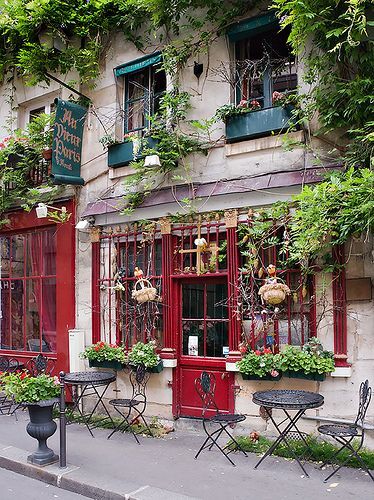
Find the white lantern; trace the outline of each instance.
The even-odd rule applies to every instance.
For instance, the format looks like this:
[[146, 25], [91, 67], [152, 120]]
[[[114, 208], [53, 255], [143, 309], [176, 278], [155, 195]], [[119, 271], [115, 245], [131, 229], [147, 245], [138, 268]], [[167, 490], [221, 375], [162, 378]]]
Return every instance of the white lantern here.
[[158, 155], [149, 155], [145, 157], [144, 164], [145, 167], [161, 166], [160, 159]]

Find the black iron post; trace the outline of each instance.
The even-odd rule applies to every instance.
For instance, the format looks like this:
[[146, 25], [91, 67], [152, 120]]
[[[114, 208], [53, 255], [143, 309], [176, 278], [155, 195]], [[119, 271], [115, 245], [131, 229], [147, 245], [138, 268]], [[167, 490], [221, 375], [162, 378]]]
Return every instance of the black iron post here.
[[60, 465], [59, 463], [60, 468], [66, 468], [66, 415], [65, 392], [65, 372], [61, 371], [60, 374]]

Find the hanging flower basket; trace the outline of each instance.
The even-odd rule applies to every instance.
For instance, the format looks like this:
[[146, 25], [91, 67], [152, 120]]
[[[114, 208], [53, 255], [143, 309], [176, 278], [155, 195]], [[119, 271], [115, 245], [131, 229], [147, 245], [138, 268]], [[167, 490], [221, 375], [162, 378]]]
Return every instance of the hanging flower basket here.
[[285, 301], [287, 295], [290, 295], [290, 290], [288, 286], [282, 283], [267, 283], [260, 288], [258, 293], [266, 303], [273, 305], [277, 305]]
[[135, 284], [134, 289], [132, 292], [132, 298], [136, 300], [139, 304], [154, 300], [157, 298], [157, 289], [153, 287], [149, 280], [142, 278], [137, 280]]

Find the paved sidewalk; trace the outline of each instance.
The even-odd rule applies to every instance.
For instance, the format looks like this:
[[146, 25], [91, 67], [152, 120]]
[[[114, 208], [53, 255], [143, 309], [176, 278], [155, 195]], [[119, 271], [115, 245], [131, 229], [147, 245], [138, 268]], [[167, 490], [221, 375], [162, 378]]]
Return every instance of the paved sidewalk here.
[[[27, 455], [35, 449], [35, 440], [27, 435], [25, 428], [28, 417], [27, 412], [18, 412], [18, 422], [11, 416], [0, 416], [0, 466], [86, 496], [94, 499], [173, 500], [201, 499], [206, 500], [239, 500], [254, 498], [261, 500], [326, 499], [370, 498], [374, 491], [374, 484], [364, 471], [353, 469], [344, 469], [341, 475], [337, 475], [327, 484], [322, 483], [327, 471], [320, 471], [315, 464], [306, 464], [310, 478], [303, 477], [299, 466], [292, 461], [274, 457], [267, 458], [256, 471], [252, 468], [258, 459], [253, 453], [247, 457], [237, 453], [232, 456], [237, 466], [233, 467], [218, 450], [204, 451], [196, 461], [194, 456], [202, 441], [204, 435], [193, 432], [179, 431], [168, 434], [165, 438], [157, 439], [140, 436], [141, 445], [137, 444], [131, 434], [116, 434], [107, 441], [108, 430], [96, 429], [93, 439], [85, 427], [74, 424], [67, 427], [68, 459], [68, 469], [59, 469], [58, 465], [41, 468], [27, 464]], [[48, 442], [57, 454], [59, 450], [58, 431]]]

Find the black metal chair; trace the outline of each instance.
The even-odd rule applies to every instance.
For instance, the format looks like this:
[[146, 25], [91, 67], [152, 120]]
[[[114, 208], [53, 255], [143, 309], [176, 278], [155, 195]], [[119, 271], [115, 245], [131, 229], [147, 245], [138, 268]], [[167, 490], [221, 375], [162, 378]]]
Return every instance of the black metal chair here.
[[[130, 375], [129, 377], [132, 388], [132, 394], [130, 399], [114, 399], [109, 401], [109, 402], [119, 414], [122, 420], [109, 435], [108, 440], [116, 432], [130, 430], [139, 445], [140, 443], [137, 434], [132, 426], [136, 422], [142, 421], [147, 432], [152, 436], [152, 432], [143, 415], [146, 409], [147, 402], [146, 393], [146, 388], [150, 375], [144, 366], [140, 365], [138, 366], [130, 367]], [[144, 433], [144, 429], [141, 429], [140, 433]]]
[[51, 375], [54, 369], [55, 365], [55, 360], [47, 357], [40, 353], [35, 357], [29, 360], [26, 367], [28, 371], [31, 375], [35, 377], [44, 374]]
[[[0, 415], [10, 415], [15, 414], [17, 419], [16, 411], [19, 406], [12, 398], [7, 397], [4, 392], [0, 392]], [[9, 358], [4, 356], [0, 356], [0, 372], [14, 372], [18, 370], [21, 366], [18, 360], [14, 358]]]
[[[239, 414], [233, 414], [220, 412], [214, 398], [216, 384], [216, 380], [213, 373], [209, 373], [204, 371], [201, 376], [195, 379], [195, 388], [202, 401], [203, 410], [202, 414], [203, 420], [203, 427], [207, 436], [205, 440], [195, 456], [196, 460], [203, 449], [209, 448], [210, 451], [214, 445], [223, 453], [234, 467], [235, 464], [229, 456], [232, 451], [239, 450], [247, 457], [246, 453], [228, 430], [228, 427], [243, 421], [247, 418], [243, 415]], [[232, 440], [226, 446], [222, 447], [217, 442], [220, 437], [224, 433]], [[211, 424], [218, 424], [219, 427], [211, 430], [207, 427]], [[214, 415], [206, 416], [208, 411], [213, 411]], [[233, 448], [233, 442], [235, 446]]]
[[[369, 386], [368, 380], [361, 383], [359, 393], [359, 404], [357, 416], [353, 423], [335, 424], [326, 424], [318, 427], [318, 431], [322, 434], [329, 436], [337, 441], [342, 447], [334, 454], [334, 458], [341, 453], [344, 449], [348, 449], [350, 451], [349, 455], [344, 462], [335, 469], [330, 475], [325, 478], [324, 482], [326, 482], [335, 474], [354, 456], [360, 463], [362, 467], [369, 475], [374, 482], [374, 477], [358, 453], [363, 446], [365, 433], [364, 422], [365, 417], [371, 398], [372, 390]], [[359, 438], [359, 443], [357, 447], [353, 447], [352, 441], [356, 438]], [[332, 462], [328, 461], [321, 465], [321, 468]]]

